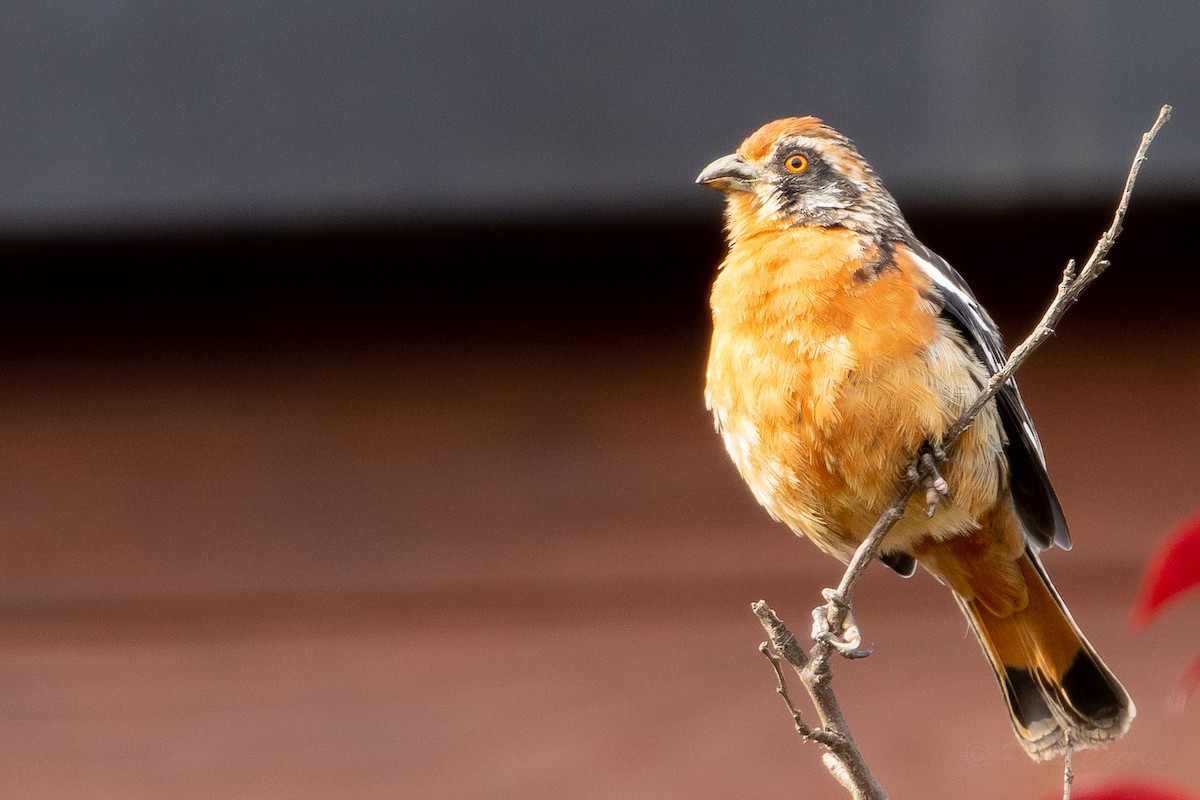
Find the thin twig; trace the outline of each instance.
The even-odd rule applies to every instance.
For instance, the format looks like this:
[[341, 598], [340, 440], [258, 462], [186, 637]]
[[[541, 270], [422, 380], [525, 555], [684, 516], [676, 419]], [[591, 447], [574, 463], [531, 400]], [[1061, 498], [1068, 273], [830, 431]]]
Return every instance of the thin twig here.
[[[1038, 346], [1053, 333], [1060, 319], [1083, 292], [1110, 264], [1105, 258], [1123, 227], [1124, 219], [1136, 180], [1150, 144], [1171, 115], [1172, 106], [1164, 105], [1152, 127], [1143, 136], [1134, 158], [1116, 211], [1110, 227], [1104, 232], [1082, 270], [1077, 270], [1073, 259], [1068, 262], [1055, 297], [1034, 330], [1012, 353], [1001, 368], [992, 376], [984, 390], [949, 429], [939, 444], [947, 450], [970, 426], [980, 411], [1000, 390]], [[903, 515], [909, 499], [920, 484], [920, 477], [910, 477], [884, 511], [849, 563], [837, 590], [841, 599], [847, 602], [849, 593], [861, 575], [876, 556], [884, 537]], [[833, 630], [845, 618], [846, 606], [829, 601], [827, 617]]]
[[828, 744], [830, 734], [826, 731], [819, 729], [814, 729], [804, 722], [801, 713], [797, 708], [791, 698], [781, 664], [782, 659], [771, 651], [770, 645], [764, 641], [758, 648], [770, 661], [776, 674], [778, 683], [776, 691], [780, 695], [792, 716], [795, 724], [796, 731], [806, 738]]
[[1063, 800], [1071, 800], [1072, 787], [1075, 776], [1072, 767], [1072, 749], [1068, 734], [1066, 738], [1064, 752], [1064, 777]]
[[[991, 378], [983, 391], [949, 428], [939, 445], [946, 450], [959, 439], [985, 405], [991, 401], [1035, 349], [1054, 333], [1055, 328], [1068, 309], [1109, 265], [1105, 258], [1123, 229], [1123, 223], [1135, 183], [1150, 144], [1171, 115], [1172, 107], [1164, 104], [1153, 126], [1143, 136], [1134, 158], [1116, 211], [1110, 227], [1103, 234], [1081, 270], [1077, 270], [1073, 259], [1068, 262], [1054, 299], [1031, 334], [1013, 351], [1004, 364]], [[910, 478], [882, 514], [849, 563], [837, 590], [843, 600], [848, 600], [848, 593], [877, 554], [883, 538], [903, 515], [908, 500], [920, 484], [920, 478]], [[831, 601], [829, 615], [831, 625], [844, 617], [844, 609], [838, 609]]]
[[1134, 186], [1149, 147], [1159, 130], [1169, 121], [1172, 110], [1171, 105], [1163, 105], [1153, 126], [1143, 136], [1126, 179], [1125, 186], [1111, 224], [1101, 237], [1082, 269], [1077, 270], [1074, 259], [1068, 261], [1055, 297], [1032, 333], [1014, 350], [1000, 370], [993, 375], [985, 389], [951, 427], [943, 438], [942, 447], [947, 448], [965, 432], [984, 405], [992, 399], [1038, 346], [1053, 334], [1060, 319], [1079, 297], [1110, 265], [1106, 258], [1121, 231]]
[[[886, 800], [886, 795], [853, 740], [832, 687], [831, 655], [836, 652], [852, 657], [866, 655], [864, 651], [834, 644], [832, 635], [821, 635], [806, 655], [789, 629], [761, 599], [751, 606], [770, 636], [773, 648], [794, 667], [809, 694], [821, 720], [821, 728], [813, 728], [803, 722], [788, 694], [778, 658], [762, 647], [775, 669], [781, 694], [787, 703], [800, 734], [823, 744], [829, 751], [823, 760], [827, 768], [855, 798]], [[1080, 270], [1073, 259], [1067, 263], [1057, 293], [1033, 332], [1016, 348], [980, 394], [948, 430], [938, 446], [947, 450], [962, 436], [985, 405], [992, 400], [1035, 349], [1054, 333], [1056, 325], [1074, 302], [1109, 266], [1106, 256], [1120, 233], [1136, 180], [1150, 144], [1171, 115], [1171, 106], [1163, 105], [1152, 127], [1143, 135], [1127, 177], [1113, 220]], [[849, 612], [851, 593], [862, 574], [877, 555], [884, 537], [904, 515], [910, 499], [923, 480], [919, 469], [911, 471], [851, 559], [835, 592], [829, 592], [823, 615], [829, 632], [843, 632]], [[1073, 775], [1068, 745], [1065, 756], [1064, 799], [1069, 800]]]

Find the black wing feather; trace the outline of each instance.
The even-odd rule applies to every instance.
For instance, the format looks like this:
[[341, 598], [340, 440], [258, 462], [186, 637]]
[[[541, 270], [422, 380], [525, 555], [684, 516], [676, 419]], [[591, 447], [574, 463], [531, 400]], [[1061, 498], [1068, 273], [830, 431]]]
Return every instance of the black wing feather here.
[[[1071, 541], [1062, 508], [1048, 476], [1041, 445], [1031, 418], [1021, 398], [1014, 379], [1010, 379], [997, 394], [996, 402], [1007, 439], [1006, 452], [1009, 461], [1011, 489], [1016, 509], [1031, 543], [1043, 551], [1055, 544], [1064, 549], [1070, 549]], [[942, 301], [942, 315], [956, 326], [992, 374], [998, 371], [1006, 359], [1003, 342], [996, 324], [978, 302], [968, 285], [950, 265], [923, 245], [914, 240], [906, 243], [931, 272], [930, 277], [938, 288]]]

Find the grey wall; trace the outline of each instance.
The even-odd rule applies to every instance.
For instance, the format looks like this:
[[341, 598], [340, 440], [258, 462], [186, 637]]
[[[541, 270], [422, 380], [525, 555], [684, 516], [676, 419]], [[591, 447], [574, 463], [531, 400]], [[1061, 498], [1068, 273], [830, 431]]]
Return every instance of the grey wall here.
[[296, 223], [364, 217], [405, 220], [550, 211], [607, 212], [679, 211], [712, 200], [690, 184], [706, 161], [731, 149], [759, 123], [784, 114], [817, 113], [855, 139], [903, 201], [933, 200], [1020, 203], [1066, 193], [1115, 193], [1141, 131], [1164, 101], [1176, 105], [1176, 118], [1157, 145], [1143, 181], [1147, 194], [1200, 190], [1200, 6], [1192, 2], [928, 2], [883, 4], [576, 2], [525, 0], [521, 2], [196, 2], [8, 0], [0, 13], [0, 232], [155, 227], [215, 223]]

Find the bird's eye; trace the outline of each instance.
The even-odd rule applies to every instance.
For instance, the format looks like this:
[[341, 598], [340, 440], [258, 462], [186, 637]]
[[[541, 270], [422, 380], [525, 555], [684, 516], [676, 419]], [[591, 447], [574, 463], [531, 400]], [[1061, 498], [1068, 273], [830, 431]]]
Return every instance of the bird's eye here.
[[796, 153], [787, 157], [784, 164], [788, 171], [794, 173], [802, 173], [808, 169], [809, 165], [809, 160], [804, 154]]

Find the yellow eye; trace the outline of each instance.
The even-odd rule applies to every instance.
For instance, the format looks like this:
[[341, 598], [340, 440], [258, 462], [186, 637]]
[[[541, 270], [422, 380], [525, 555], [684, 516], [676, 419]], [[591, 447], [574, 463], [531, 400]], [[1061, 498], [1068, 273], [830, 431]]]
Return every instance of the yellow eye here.
[[787, 170], [793, 173], [801, 173], [808, 169], [809, 163], [808, 159], [804, 154], [796, 153], [789, 156], [784, 163]]

